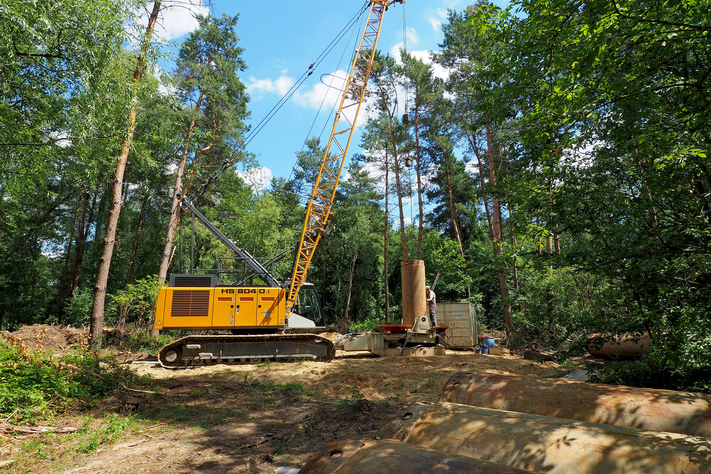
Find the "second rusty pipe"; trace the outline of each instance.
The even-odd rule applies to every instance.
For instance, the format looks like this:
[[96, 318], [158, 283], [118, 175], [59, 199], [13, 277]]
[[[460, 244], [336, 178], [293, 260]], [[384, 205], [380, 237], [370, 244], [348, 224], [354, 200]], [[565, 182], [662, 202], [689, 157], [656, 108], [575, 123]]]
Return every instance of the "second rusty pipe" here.
[[711, 437], [711, 395], [692, 393], [566, 381], [562, 380], [544, 380], [531, 377], [491, 374], [470, 374], [460, 373], [452, 376], [443, 388], [439, 401], [582, 421], [638, 428], [644, 430], [672, 432], [694, 436]]

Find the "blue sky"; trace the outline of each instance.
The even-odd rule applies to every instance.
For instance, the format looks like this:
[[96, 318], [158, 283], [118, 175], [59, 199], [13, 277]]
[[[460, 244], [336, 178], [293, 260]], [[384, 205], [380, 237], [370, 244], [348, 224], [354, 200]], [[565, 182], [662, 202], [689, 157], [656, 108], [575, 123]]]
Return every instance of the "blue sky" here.
[[[214, 0], [213, 7], [216, 12], [239, 16], [237, 31], [248, 69], [240, 76], [248, 88], [250, 97], [251, 124], [255, 125], [263, 119], [291, 86], [319, 56], [365, 4], [363, 0], [313, 0], [309, 1], [273, 0], [268, 2]], [[301, 150], [305, 139], [315, 135], [321, 137], [322, 143], [327, 141], [331, 123], [329, 117], [330, 108], [336, 101], [338, 96], [322, 83], [334, 75], [344, 76], [349, 67], [355, 40], [351, 35], [352, 29], [315, 72], [275, 116], [249, 143], [248, 150], [256, 155], [262, 170], [252, 175], [255, 187], [261, 186], [272, 176], [288, 177], [296, 161], [295, 153]], [[407, 0], [405, 4], [393, 4], [384, 15], [378, 49], [395, 55], [402, 46], [405, 28], [407, 32], [407, 50], [426, 59], [442, 40], [441, 23], [446, 21], [447, 9], [462, 10], [469, 2], [462, 0]], [[194, 26], [188, 13], [184, 8], [166, 12], [157, 32], [167, 39], [178, 40]], [[349, 149], [349, 157], [359, 150], [357, 136]], [[355, 28], [355, 37], [359, 36], [363, 28], [365, 15]], [[327, 101], [319, 115], [318, 109], [325, 96]], [[192, 11], [199, 11], [201, 7], [193, 7]], [[324, 124], [327, 132], [322, 136]]]

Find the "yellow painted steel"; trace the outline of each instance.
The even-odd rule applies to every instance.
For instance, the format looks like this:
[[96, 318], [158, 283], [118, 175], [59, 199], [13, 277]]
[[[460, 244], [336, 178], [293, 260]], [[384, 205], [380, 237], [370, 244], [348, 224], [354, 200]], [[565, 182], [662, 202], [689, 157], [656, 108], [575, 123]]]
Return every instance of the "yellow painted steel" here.
[[[388, 6], [402, 1], [382, 0], [373, 0], [370, 5], [370, 11], [345, 86], [338, 111], [335, 117], [332, 130], [308, 204], [299, 246], [297, 250], [294, 270], [286, 302], [286, 318], [291, 313], [299, 290], [305, 281], [308, 269], [315, 249], [331, 218], [331, 209], [342, 170], [355, 127], [356, 121], [365, 95], [367, 83], [371, 70], [382, 23], [382, 17]], [[335, 152], [330, 151], [335, 144]]]
[[263, 287], [164, 287], [160, 291], [156, 313], [155, 329], [212, 329], [279, 328], [285, 325], [285, 313], [284, 308], [285, 290], [281, 288]]

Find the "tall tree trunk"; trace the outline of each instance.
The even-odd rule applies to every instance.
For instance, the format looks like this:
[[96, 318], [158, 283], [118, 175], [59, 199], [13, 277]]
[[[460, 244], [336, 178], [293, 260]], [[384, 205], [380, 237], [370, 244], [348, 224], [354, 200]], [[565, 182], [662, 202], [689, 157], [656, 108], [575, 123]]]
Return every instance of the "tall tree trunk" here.
[[[467, 273], [466, 267], [466, 263], [461, 236], [458, 223], [458, 216], [456, 210], [452, 189], [451, 176], [451, 171], [449, 155], [445, 154], [444, 158], [445, 164], [445, 173], [447, 188], [448, 205], [450, 212], [450, 218], [458, 245], [461, 258], [465, 265], [465, 273]], [[467, 299], [471, 296], [469, 285], [467, 288]]]
[[394, 125], [394, 112], [391, 112], [388, 102], [387, 95], [381, 83], [376, 76], [374, 79], [381, 93], [382, 99], [388, 114], [389, 122], [391, 143], [393, 152], [393, 167], [395, 174], [397, 197], [398, 195], [398, 202], [400, 221], [400, 228], [401, 242], [403, 250], [403, 260], [409, 260], [408, 255], [405, 229], [403, 203], [402, 202], [402, 192], [399, 173], [399, 162], [397, 148], [397, 143]]
[[424, 218], [423, 199], [421, 175], [421, 156], [419, 138], [418, 115], [418, 107], [415, 103], [415, 118], [414, 123], [416, 147], [416, 170], [417, 182], [418, 204], [419, 209], [418, 210], [419, 217], [418, 228], [418, 244], [417, 251], [418, 259], [422, 260], [422, 244], [424, 228]]
[[385, 307], [386, 324], [391, 324], [391, 318], [390, 309], [389, 288], [388, 252], [389, 238], [389, 165], [387, 153], [386, 152], [385, 161], [385, 197], [384, 226], [385, 224], [384, 233], [384, 269], [383, 273], [384, 277]]
[[399, 163], [397, 155], [397, 147], [392, 120], [391, 122], [391, 136], [393, 148], [393, 158], [395, 175], [396, 185], [396, 190], [398, 198], [398, 203], [400, 222], [400, 233], [403, 252], [403, 260], [409, 260], [408, 256], [405, 227], [404, 214], [402, 195], [402, 191], [399, 172]]
[[509, 292], [505, 266], [502, 260], [503, 252], [503, 227], [501, 209], [500, 203], [497, 194], [497, 185], [496, 166], [494, 154], [493, 132], [489, 120], [486, 120], [487, 154], [489, 169], [489, 182], [492, 187], [492, 211], [493, 218], [492, 227], [493, 233], [492, 238], [492, 242], [495, 255], [500, 287], [500, 291], [502, 299], [504, 322], [507, 336], [510, 341], [514, 333], [512, 313], [512, 309], [509, 300]]
[[480, 182], [480, 186], [482, 193], [482, 200], [484, 205], [488, 226], [490, 238], [493, 239], [494, 232], [493, 230], [492, 215], [486, 190], [485, 172], [482, 158], [476, 142], [476, 138], [467, 133], [467, 137], [477, 158], [479, 171]]
[[127, 119], [127, 133], [121, 144], [121, 149], [115, 169], [113, 182], [112, 199], [103, 246], [103, 250], [99, 262], [94, 292], [91, 316], [90, 335], [92, 343], [100, 345], [100, 337], [103, 331], [105, 298], [107, 292], [108, 278], [114, 247], [115, 236], [121, 209], [123, 181], [126, 165], [135, 129], [138, 104], [138, 93], [154, 29], [160, 10], [161, 0], [156, 0], [149, 18], [147, 27], [144, 35], [133, 78], [130, 109]]
[[204, 97], [201, 92], [195, 107], [193, 115], [186, 131], [184, 149], [176, 173], [176, 177], [173, 192], [171, 209], [161, 261], [158, 273], [158, 280], [162, 283], [166, 281], [167, 275], [172, 253], [173, 242], [176, 230], [181, 217], [180, 204], [177, 197], [178, 193], [187, 192], [187, 186], [183, 190], [183, 176], [187, 163], [189, 151], [189, 144], [195, 130], [196, 118], [197, 112], [201, 106]]
[[88, 235], [92, 224], [94, 221], [94, 214], [98, 197], [98, 190], [92, 199], [92, 203], [87, 217], [85, 207], [82, 211], [80, 222], [79, 232], [77, 238], [76, 250], [73, 269], [68, 293], [68, 299], [72, 299], [74, 293], [78, 287], [81, 269], [83, 264], [83, 258], [85, 253]]
[[129, 266], [126, 277], [126, 284], [133, 283], [134, 279], [135, 263], [139, 241], [146, 210], [150, 195], [151, 194], [147, 192], [144, 197], [139, 213], [136, 225], [134, 237], [129, 262]]
[[[321, 287], [322, 289], [318, 296], [321, 298], [321, 307], [325, 309], [325, 302], [327, 287], [327, 268], [326, 249], [326, 245], [321, 245], [320, 248], [321, 249], [320, 253], [322, 260], [323, 265], [322, 266], [322, 283]], [[323, 317], [324, 321], [325, 324], [325, 317]]]
[[354, 270], [358, 255], [358, 251], [356, 250], [353, 257], [349, 273], [348, 288], [346, 304], [344, 319], [346, 323], [349, 323], [349, 314], [350, 304], [352, 292], [352, 284], [354, 276]]
[[65, 260], [63, 268], [57, 300], [57, 314], [59, 322], [63, 322], [63, 316], [65, 304], [65, 297], [68, 284], [67, 275], [71, 259], [71, 254], [75, 236], [79, 222], [79, 216], [83, 205], [85, 205], [83, 197], [84, 197], [84, 192], [80, 189], [77, 205], [74, 216], [73, 223], [67, 243], [65, 254]]

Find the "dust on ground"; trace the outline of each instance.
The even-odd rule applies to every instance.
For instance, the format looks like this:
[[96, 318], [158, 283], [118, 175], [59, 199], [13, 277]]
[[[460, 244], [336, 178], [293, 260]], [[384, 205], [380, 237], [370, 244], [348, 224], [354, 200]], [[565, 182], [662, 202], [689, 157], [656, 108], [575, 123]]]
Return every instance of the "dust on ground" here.
[[[128, 430], [116, 443], [64, 463], [52, 458], [28, 471], [19, 463], [6, 472], [136, 473], [273, 473], [278, 466], [300, 467], [311, 454], [334, 440], [345, 437], [368, 438], [386, 438], [392, 435], [391, 422], [403, 404], [414, 402], [436, 402], [442, 388], [451, 375], [458, 372], [512, 374], [551, 377], [565, 373], [555, 362], [535, 363], [518, 356], [494, 356], [463, 352], [447, 351], [446, 355], [429, 357], [376, 357], [363, 353], [339, 353], [332, 362], [270, 363], [254, 365], [221, 365], [180, 369], [167, 369], [153, 363], [130, 364], [138, 374], [150, 376], [159, 395], [149, 396], [134, 415], [122, 414], [117, 416], [133, 416], [139, 428]], [[121, 408], [118, 399], [109, 398], [94, 410], [96, 418], [112, 416]], [[54, 435], [51, 441], [61, 443], [64, 435]], [[7, 454], [18, 454], [10, 449]]]

